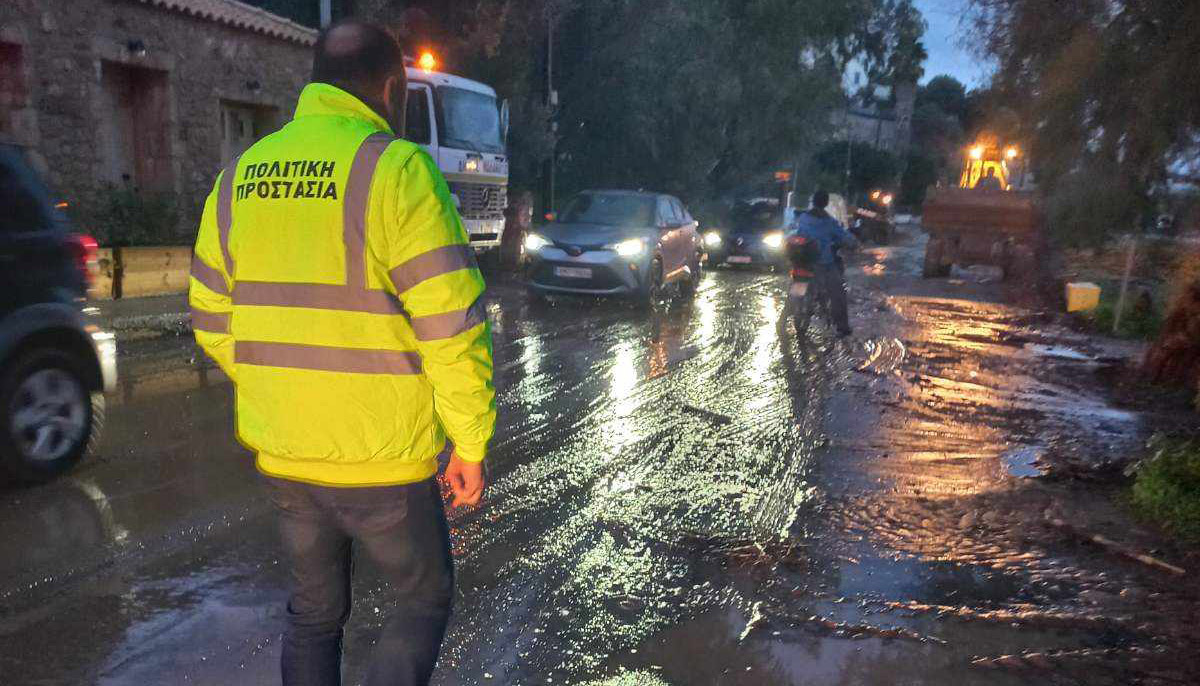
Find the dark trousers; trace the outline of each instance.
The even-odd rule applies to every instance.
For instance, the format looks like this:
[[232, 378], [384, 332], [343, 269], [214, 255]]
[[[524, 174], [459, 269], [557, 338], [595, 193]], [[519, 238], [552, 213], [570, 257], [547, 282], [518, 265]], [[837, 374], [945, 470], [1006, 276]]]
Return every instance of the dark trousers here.
[[830, 315], [839, 333], [847, 333], [851, 331], [848, 319], [848, 307], [843, 270], [839, 264], [832, 264], [828, 265], [819, 265], [815, 270], [816, 277], [821, 280], [821, 284], [824, 295], [828, 300]]
[[278, 514], [283, 549], [291, 574], [292, 591], [287, 609], [287, 625], [282, 647], [282, 681], [284, 686], [340, 686], [343, 628], [350, 614], [352, 565], [355, 548], [373, 560], [387, 583], [387, 594], [396, 602], [371, 655], [365, 683], [370, 686], [412, 686], [428, 684], [435, 665], [451, 611], [453, 572], [447, 526], [442, 499], [435, 479], [399, 486], [351, 488], [325, 487], [267, 477], [272, 499]]

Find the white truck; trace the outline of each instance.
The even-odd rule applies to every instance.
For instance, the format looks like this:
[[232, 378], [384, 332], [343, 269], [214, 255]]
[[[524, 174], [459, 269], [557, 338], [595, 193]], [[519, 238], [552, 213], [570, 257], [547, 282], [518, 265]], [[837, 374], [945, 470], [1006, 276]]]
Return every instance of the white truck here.
[[435, 160], [447, 181], [474, 249], [478, 252], [499, 250], [504, 229], [509, 170], [505, 147], [508, 127], [508, 104], [498, 102], [494, 89], [482, 83], [436, 71], [436, 61], [431, 53], [426, 52], [406, 66], [409, 87], [405, 138], [422, 146]]

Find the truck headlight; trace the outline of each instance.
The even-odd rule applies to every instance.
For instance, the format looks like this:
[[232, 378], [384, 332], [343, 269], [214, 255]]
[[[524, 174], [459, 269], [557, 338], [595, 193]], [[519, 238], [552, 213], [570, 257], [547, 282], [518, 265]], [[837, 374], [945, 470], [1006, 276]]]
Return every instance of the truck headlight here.
[[768, 249], [777, 250], [783, 247], [784, 237], [782, 232], [771, 232], [773, 233], [766, 234], [763, 239], [763, 243]]
[[524, 243], [526, 250], [530, 252], [536, 252], [546, 246], [550, 245], [550, 241], [539, 235], [534, 233], [531, 233], [526, 236]]
[[717, 231], [709, 231], [704, 236], [704, 244], [708, 247], [714, 247], [718, 246], [722, 243], [722, 239], [720, 235]]
[[645, 248], [644, 240], [637, 238], [633, 238], [614, 244], [611, 248], [619, 255], [623, 257], [633, 257], [642, 253]]

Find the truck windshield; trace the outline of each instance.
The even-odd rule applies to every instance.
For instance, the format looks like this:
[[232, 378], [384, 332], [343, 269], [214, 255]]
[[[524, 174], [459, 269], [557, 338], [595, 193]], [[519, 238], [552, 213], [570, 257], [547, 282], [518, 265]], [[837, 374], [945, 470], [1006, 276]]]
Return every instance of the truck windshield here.
[[499, 154], [504, 152], [500, 123], [500, 114], [495, 98], [483, 93], [452, 87], [440, 87], [438, 91], [444, 123], [441, 144], [447, 147]]
[[562, 214], [560, 221], [564, 223], [582, 223], [615, 226], [654, 226], [654, 218], [655, 202], [653, 197], [624, 194], [585, 193], [574, 197], [568, 204]]

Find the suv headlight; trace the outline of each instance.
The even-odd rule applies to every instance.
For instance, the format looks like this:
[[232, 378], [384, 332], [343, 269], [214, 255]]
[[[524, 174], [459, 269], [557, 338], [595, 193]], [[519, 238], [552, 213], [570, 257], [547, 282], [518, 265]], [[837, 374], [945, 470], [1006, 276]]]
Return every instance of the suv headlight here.
[[642, 253], [645, 248], [645, 244], [643, 240], [639, 238], [633, 238], [608, 246], [619, 255], [623, 257], [633, 257]]
[[765, 235], [763, 238], [764, 245], [770, 249], [775, 250], [782, 248], [784, 241], [784, 237], [782, 232], [773, 232]]
[[526, 236], [524, 244], [527, 251], [532, 252], [537, 252], [542, 248], [550, 245], [550, 241], [539, 235], [534, 233], [531, 233]]
[[722, 243], [722, 239], [720, 235], [717, 231], [709, 231], [704, 236], [704, 244], [708, 247], [714, 247], [718, 246]]

